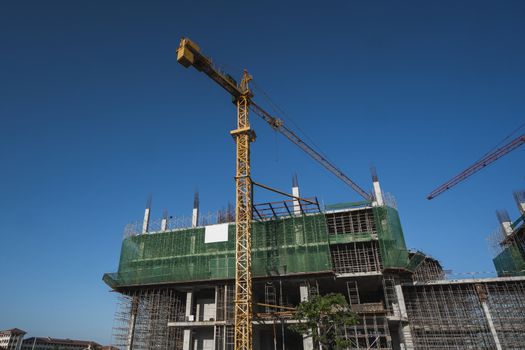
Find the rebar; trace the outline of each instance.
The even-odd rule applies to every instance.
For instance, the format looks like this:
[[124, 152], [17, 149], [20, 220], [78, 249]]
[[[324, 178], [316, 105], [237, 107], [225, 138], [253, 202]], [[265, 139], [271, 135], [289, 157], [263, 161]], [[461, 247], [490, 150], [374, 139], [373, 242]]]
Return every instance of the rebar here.
[[[484, 282], [480, 279], [471, 282], [449, 283], [441, 283], [403, 287], [407, 312], [415, 348], [423, 350], [438, 349], [496, 349], [495, 332], [503, 349], [522, 349], [525, 341], [525, 301], [523, 297], [525, 293], [525, 281], [506, 281]], [[486, 294], [480, 295], [480, 290], [486, 290]], [[495, 329], [491, 330], [490, 319]], [[486, 288], [478, 288], [479, 284]]]

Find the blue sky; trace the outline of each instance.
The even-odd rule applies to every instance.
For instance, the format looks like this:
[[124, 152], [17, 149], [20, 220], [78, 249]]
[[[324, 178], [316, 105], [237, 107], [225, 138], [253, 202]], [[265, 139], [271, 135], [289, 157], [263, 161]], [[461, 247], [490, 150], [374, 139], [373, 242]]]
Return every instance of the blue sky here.
[[[329, 158], [361, 186], [371, 190], [369, 166], [376, 165], [384, 190], [396, 196], [408, 246], [438, 257], [446, 268], [457, 272], [494, 271], [485, 237], [496, 228], [495, 209], [508, 209], [513, 217], [518, 216], [511, 195], [513, 190], [525, 188], [524, 148], [516, 150], [462, 184], [430, 202], [425, 199], [429, 191], [473, 162], [525, 121], [525, 2], [519, 1], [406, 1], [244, 2], [180, 1], [0, 1], [0, 158], [3, 169], [0, 182], [1, 246], [0, 263], [4, 271], [0, 293], [0, 328], [20, 327], [31, 335], [90, 339], [109, 344], [116, 297], [101, 280], [103, 273], [116, 271], [124, 224], [140, 219], [148, 193], [153, 195], [153, 216], [160, 216], [165, 207], [174, 215], [190, 215], [194, 188], [200, 188], [202, 210], [213, 211], [234, 201], [234, 144], [229, 132], [235, 125], [235, 111], [227, 94], [202, 74], [176, 64], [175, 51], [181, 36], [189, 36], [225, 70], [238, 77], [245, 67], [253, 74], [254, 80]], [[254, 180], [279, 188], [289, 190], [292, 173], [298, 173], [302, 194], [330, 203], [359, 200], [351, 190], [254, 116], [253, 124], [258, 136], [252, 151]], [[261, 92], [254, 99], [269, 107]], [[256, 192], [256, 201], [266, 199], [264, 193]]]

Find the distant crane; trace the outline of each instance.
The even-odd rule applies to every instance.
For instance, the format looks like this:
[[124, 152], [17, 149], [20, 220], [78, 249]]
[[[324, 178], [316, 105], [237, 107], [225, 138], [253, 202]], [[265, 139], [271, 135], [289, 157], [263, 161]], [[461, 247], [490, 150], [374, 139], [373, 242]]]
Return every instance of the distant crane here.
[[245, 69], [240, 85], [229, 75], [222, 72], [213, 65], [211, 59], [201, 54], [200, 48], [188, 38], [182, 38], [177, 53], [177, 61], [186, 68], [192, 66], [204, 73], [231, 94], [237, 107], [237, 128], [231, 132], [236, 142], [236, 246], [235, 304], [234, 309], [234, 338], [235, 350], [252, 350], [252, 282], [251, 259], [251, 234], [252, 208], [252, 181], [250, 175], [250, 143], [255, 140], [255, 132], [250, 128], [249, 117], [249, 108], [261, 117], [274, 129], [282, 134], [344, 182], [351, 187], [360, 195], [367, 200], [371, 200], [372, 196], [365, 191], [325, 158], [302, 140], [298, 136], [285, 126], [282, 120], [274, 117], [252, 101], [253, 94], [248, 86], [252, 78]]
[[525, 143], [525, 134], [522, 135], [514, 139], [508, 143], [501, 147], [491, 152], [478, 161], [473, 164], [454, 177], [437, 188], [430, 193], [427, 197], [428, 201], [432, 199], [461, 182], [482, 169]]

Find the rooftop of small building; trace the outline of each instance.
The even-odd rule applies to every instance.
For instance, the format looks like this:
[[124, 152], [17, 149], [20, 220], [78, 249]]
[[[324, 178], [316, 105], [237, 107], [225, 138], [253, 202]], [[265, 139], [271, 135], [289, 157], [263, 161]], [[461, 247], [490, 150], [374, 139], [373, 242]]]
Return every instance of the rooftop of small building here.
[[7, 334], [5, 333], [14, 334], [25, 334], [27, 333], [23, 330], [18, 328], [11, 328], [13, 329], [2, 330], [1, 329], [0, 334]]
[[47, 343], [57, 345], [77, 345], [81, 346], [88, 345], [93, 345], [99, 347], [101, 347], [101, 345], [93, 341], [79, 340], [72, 339], [66, 338], [66, 339], [47, 337], [32, 337], [30, 338], [24, 339], [24, 343], [31, 343], [35, 341], [43, 343]]

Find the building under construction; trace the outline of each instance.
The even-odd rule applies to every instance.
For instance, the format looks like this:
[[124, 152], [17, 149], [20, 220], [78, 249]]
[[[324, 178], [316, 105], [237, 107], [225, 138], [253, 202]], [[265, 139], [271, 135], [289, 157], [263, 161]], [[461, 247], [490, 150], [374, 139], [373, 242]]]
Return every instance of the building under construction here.
[[525, 213], [525, 191], [514, 192], [514, 197], [519, 210], [520, 216], [513, 222], [506, 210], [497, 211], [497, 216], [500, 224], [498, 228], [491, 237], [491, 242], [495, 257], [493, 261], [499, 276], [508, 276], [525, 275], [525, 227], [524, 223]]
[[[418, 251], [409, 251], [406, 246], [398, 212], [393, 200], [383, 195], [374, 176], [374, 201], [320, 206], [315, 198], [299, 200], [297, 182], [293, 182], [296, 199], [254, 205], [252, 231], [253, 304], [253, 349], [319, 349], [310, 336], [293, 333], [288, 327], [293, 321], [290, 309], [313, 296], [336, 292], [345, 295], [352, 309], [358, 316], [359, 324], [339, 330], [339, 334], [352, 342], [352, 349], [525, 349], [525, 280], [515, 266], [501, 265], [502, 255], [520, 254], [523, 263], [523, 221], [518, 220], [510, 226], [499, 246], [502, 252], [494, 261], [501, 277], [486, 279], [446, 280], [441, 264], [436, 260]], [[123, 349], [232, 350], [234, 341], [233, 320], [235, 262], [235, 223], [230, 207], [213, 216], [199, 215], [198, 202], [196, 197], [192, 217], [186, 220], [169, 218], [166, 213], [160, 221], [149, 220], [149, 203], [142, 222], [126, 226], [118, 272], [105, 274], [103, 279], [120, 297], [114, 328], [114, 343]]]

